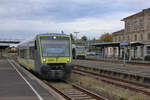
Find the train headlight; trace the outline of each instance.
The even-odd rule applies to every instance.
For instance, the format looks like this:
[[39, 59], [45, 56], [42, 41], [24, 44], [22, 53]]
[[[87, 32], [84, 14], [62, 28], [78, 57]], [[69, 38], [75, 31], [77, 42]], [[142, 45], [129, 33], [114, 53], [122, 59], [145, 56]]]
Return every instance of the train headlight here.
[[46, 62], [46, 58], [45, 59], [44, 57], [43, 62]]
[[68, 62], [71, 60], [68, 58], [67, 61]]
[[54, 36], [53, 39], [56, 39], [56, 36]]

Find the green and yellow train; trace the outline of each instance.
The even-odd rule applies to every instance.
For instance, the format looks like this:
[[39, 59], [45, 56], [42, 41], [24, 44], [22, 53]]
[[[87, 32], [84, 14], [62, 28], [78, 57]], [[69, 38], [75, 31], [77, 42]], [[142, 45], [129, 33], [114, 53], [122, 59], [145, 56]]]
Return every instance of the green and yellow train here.
[[86, 57], [86, 53], [84, 47], [80, 46], [77, 46], [73, 45], [72, 50], [73, 59], [85, 59]]
[[18, 59], [19, 63], [26, 67], [26, 68], [35, 72], [43, 78], [46, 79], [65, 79], [69, 77], [70, 77], [73, 67], [73, 66], [71, 63], [72, 57], [72, 53], [71, 40], [70, 36], [62, 34], [48, 33], [50, 34], [40, 34], [35, 36], [35, 38], [30, 40], [24, 41], [18, 45], [18, 55], [19, 53]]

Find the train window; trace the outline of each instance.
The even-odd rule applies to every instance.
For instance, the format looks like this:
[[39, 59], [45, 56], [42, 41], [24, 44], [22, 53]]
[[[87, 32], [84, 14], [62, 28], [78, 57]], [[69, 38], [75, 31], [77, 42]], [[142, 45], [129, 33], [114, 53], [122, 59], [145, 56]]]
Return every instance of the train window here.
[[20, 49], [20, 57], [23, 58], [27, 58], [27, 50], [25, 49]]
[[35, 50], [34, 49], [36, 48], [33, 47], [29, 47], [29, 57], [30, 59], [34, 59], [35, 54]]
[[20, 49], [18, 49], [18, 55], [20, 58]]
[[36, 40], [35, 42], [35, 49], [37, 49]]
[[43, 57], [61, 57], [59, 56], [64, 57], [69, 57], [70, 55], [70, 42], [68, 37], [68, 39], [66, 38], [63, 39], [63, 38], [59, 40], [55, 39], [50, 39], [47, 37], [42, 37], [40, 38], [41, 40], [41, 45]]
[[21, 58], [25, 57], [23, 55], [23, 51], [24, 50], [20, 49], [20, 58]]

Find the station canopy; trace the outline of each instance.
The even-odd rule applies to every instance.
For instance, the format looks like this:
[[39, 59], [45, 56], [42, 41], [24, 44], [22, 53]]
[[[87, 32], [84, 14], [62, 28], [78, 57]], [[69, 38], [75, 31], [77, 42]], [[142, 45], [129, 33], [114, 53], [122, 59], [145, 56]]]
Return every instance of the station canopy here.
[[[91, 46], [100, 47], [120, 47], [121, 42], [100, 42], [96, 43], [92, 43]], [[142, 46], [146, 44], [139, 42], [129, 42], [129, 46], [128, 44], [129, 47], [130, 45], [133, 46]]]
[[130, 42], [131, 44], [131, 46], [144, 46], [145, 44], [141, 42]]
[[9, 44], [4, 43], [0, 43], [0, 49], [4, 49], [10, 46]]
[[92, 43], [91, 46], [102, 47], [119, 47], [120, 45], [120, 43], [118, 42], [100, 42], [96, 43]]

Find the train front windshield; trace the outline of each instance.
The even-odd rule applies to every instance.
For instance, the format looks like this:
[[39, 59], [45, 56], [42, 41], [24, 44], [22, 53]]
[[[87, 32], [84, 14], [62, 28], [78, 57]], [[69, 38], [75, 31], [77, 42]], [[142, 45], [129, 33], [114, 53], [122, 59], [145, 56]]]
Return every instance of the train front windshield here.
[[70, 42], [69, 37], [61, 37], [49, 36], [47, 37], [41, 37], [40, 40], [41, 44], [42, 52], [43, 57], [69, 57], [70, 55]]

